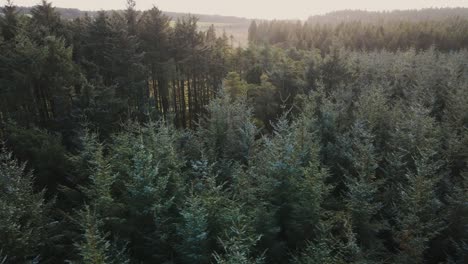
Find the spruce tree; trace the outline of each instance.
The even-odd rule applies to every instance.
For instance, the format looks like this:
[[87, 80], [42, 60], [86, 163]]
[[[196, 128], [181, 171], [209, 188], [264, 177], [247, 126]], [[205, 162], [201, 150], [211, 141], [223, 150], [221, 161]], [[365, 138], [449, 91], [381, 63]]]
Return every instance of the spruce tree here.
[[416, 173], [410, 172], [406, 175], [407, 180], [406, 184], [401, 185], [401, 201], [396, 212], [396, 222], [395, 239], [398, 243], [400, 252], [396, 256], [396, 261], [410, 263], [420, 263], [425, 261], [425, 253], [429, 248], [429, 244], [442, 230], [442, 219], [440, 215], [442, 204], [437, 194], [436, 187], [440, 180], [440, 161], [434, 161], [435, 153], [430, 151], [422, 151], [419, 157], [415, 159]]
[[385, 227], [384, 223], [381, 220], [379, 214], [383, 206], [379, 198], [379, 192], [382, 186], [382, 180], [378, 178], [377, 174], [379, 157], [378, 157], [374, 147], [374, 136], [368, 131], [363, 123], [358, 122], [352, 128], [349, 137], [345, 139], [351, 141], [351, 147], [348, 151], [344, 150], [348, 157], [351, 164], [346, 178], [346, 194], [344, 198], [346, 210], [350, 213], [354, 232], [356, 233], [357, 243], [361, 246], [364, 256], [356, 256], [356, 258], [371, 258], [380, 259], [379, 253], [383, 248], [382, 242], [378, 237], [380, 233]]
[[6, 4], [1, 10], [3, 14], [4, 15], [0, 17], [0, 24], [1, 34], [5, 42], [12, 40], [16, 35], [19, 29], [19, 21], [17, 8], [14, 4], [12, 0], [7, 0]]
[[178, 245], [177, 251], [183, 263], [206, 263], [209, 259], [208, 236], [209, 236], [208, 229], [208, 213], [200, 197], [193, 194], [187, 198], [186, 205], [181, 209], [182, 223], [177, 227], [177, 232], [182, 242]]
[[44, 37], [49, 36], [53, 36], [60, 37], [63, 32], [63, 27], [61, 19], [59, 14], [56, 10], [51, 3], [46, 0], [42, 0], [41, 3], [34, 7], [31, 11], [32, 18], [29, 25], [32, 37], [34, 35], [34, 39], [40, 42]]
[[237, 218], [233, 220], [232, 225], [229, 229], [225, 231], [225, 234], [219, 241], [223, 248], [224, 254], [214, 253], [214, 258], [217, 264], [260, 264], [264, 263], [264, 259], [263, 254], [259, 256], [252, 256], [253, 249], [259, 240], [261, 236], [254, 237], [252, 230], [252, 227], [245, 223], [242, 213], [239, 210]]
[[98, 219], [94, 212], [87, 206], [82, 213], [82, 219], [79, 220], [82, 226], [84, 232], [83, 237], [83, 241], [76, 245], [80, 253], [79, 253], [84, 263], [101, 264], [111, 263], [109, 256], [109, 250], [110, 246], [109, 242], [105, 239], [104, 235], [99, 231], [101, 223]]
[[111, 264], [130, 263], [126, 256], [125, 251], [117, 249], [116, 247], [111, 244], [107, 238], [108, 236], [101, 231], [103, 223], [93, 209], [87, 206], [81, 211], [79, 220], [84, 232], [81, 241], [76, 243], [75, 247], [79, 250], [80, 259], [79, 263], [102, 264]]
[[258, 34], [257, 22], [255, 20], [251, 22], [248, 33], [248, 39], [250, 43], [254, 44], [258, 44], [258, 40], [259, 38], [257, 34]]
[[25, 170], [25, 164], [21, 164], [13, 158], [12, 154], [3, 147], [0, 150], [0, 238], [0, 253], [8, 263], [19, 263], [31, 261], [37, 261], [41, 259], [41, 251], [45, 245], [50, 229], [51, 218], [49, 220], [51, 203], [46, 202], [43, 191], [36, 192], [34, 189], [33, 174]]

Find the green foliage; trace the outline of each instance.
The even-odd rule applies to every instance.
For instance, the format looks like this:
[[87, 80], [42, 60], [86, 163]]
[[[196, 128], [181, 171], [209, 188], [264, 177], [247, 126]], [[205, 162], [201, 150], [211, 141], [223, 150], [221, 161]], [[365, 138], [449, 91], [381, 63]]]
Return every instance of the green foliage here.
[[80, 223], [84, 231], [83, 238], [80, 242], [76, 244], [81, 260], [79, 263], [95, 264], [120, 263], [124, 264], [130, 262], [122, 251], [115, 250], [107, 239], [105, 235], [100, 231], [103, 223], [96, 214], [90, 207], [86, 206], [80, 214]]
[[33, 187], [33, 177], [31, 172], [27, 172], [24, 164], [21, 164], [14, 160], [11, 153], [7, 152], [4, 147], [0, 151], [0, 235], [2, 239], [0, 241], [0, 251], [6, 261], [13, 263], [20, 263], [40, 259], [40, 254], [43, 249], [48, 235], [50, 221], [49, 216], [51, 204], [45, 201], [44, 195], [44, 191], [35, 193]]
[[89, 207], [86, 207], [83, 212], [83, 216], [81, 220], [84, 232], [84, 238], [82, 243], [77, 245], [84, 263], [103, 264], [110, 263], [108, 253], [110, 245], [105, 239], [99, 230], [99, 223], [96, 218], [96, 217], [91, 211]]
[[250, 85], [247, 93], [248, 101], [252, 106], [255, 117], [259, 127], [266, 127], [267, 129], [271, 129], [271, 122], [278, 117], [281, 111], [277, 96], [277, 89], [272, 83], [268, 82], [266, 75], [262, 75], [260, 85]]
[[219, 255], [218, 253], [214, 253], [214, 257], [217, 264], [260, 264], [265, 262], [263, 256], [252, 258], [251, 255], [252, 248], [254, 247], [260, 238], [252, 236], [252, 230], [249, 226], [244, 224], [245, 221], [240, 211], [239, 216], [232, 222], [232, 226], [229, 231], [226, 231], [225, 238], [220, 240], [220, 244], [222, 245], [224, 253], [223, 255]]
[[397, 256], [398, 261], [419, 263], [424, 261], [424, 253], [428, 248], [428, 243], [441, 231], [442, 225], [440, 214], [441, 203], [436, 194], [436, 188], [437, 184], [440, 180], [439, 173], [440, 162], [435, 162], [432, 160], [434, 153], [428, 152], [423, 152], [420, 157], [415, 161], [416, 165], [416, 174], [411, 173], [407, 174], [408, 181], [406, 185], [402, 186], [401, 195], [401, 202], [396, 214], [397, 226], [398, 229], [395, 233], [401, 252]]
[[208, 254], [208, 213], [200, 197], [192, 195], [187, 199], [185, 208], [182, 208], [181, 214], [183, 222], [178, 228], [178, 234], [181, 238], [182, 241], [178, 250], [180, 257], [183, 261], [183, 263], [206, 263]]
[[301, 264], [329, 264], [342, 263], [335, 257], [333, 257], [333, 254], [326, 244], [322, 243], [316, 244], [312, 244], [312, 243], [307, 246], [307, 247], [304, 253], [299, 257], [295, 259], [294, 263]]
[[252, 122], [252, 115], [251, 111], [243, 100], [237, 100], [231, 103], [230, 96], [222, 95], [211, 102], [208, 107], [208, 111], [206, 119], [202, 121], [202, 126], [199, 133], [207, 150], [207, 156], [210, 161], [223, 160], [228, 161], [233, 160], [246, 162], [252, 154], [252, 150], [257, 132], [256, 126]]
[[111, 169], [110, 163], [107, 157], [104, 156], [104, 146], [98, 142], [96, 134], [92, 134], [86, 131], [82, 139], [84, 147], [82, 152], [78, 158], [80, 162], [79, 163], [80, 168], [88, 168], [89, 182], [88, 186], [82, 188], [83, 192], [96, 214], [100, 216], [104, 216], [108, 214], [112, 211], [112, 206], [114, 202], [112, 195], [112, 187], [116, 178]]
[[240, 75], [234, 72], [230, 72], [232, 73], [229, 73], [224, 81], [223, 86], [224, 89], [226, 94], [230, 96], [230, 98], [235, 99], [233, 100], [237, 99], [241, 100], [245, 98], [247, 94], [247, 84], [241, 79]]
[[18, 31], [19, 18], [17, 9], [13, 4], [12, 0], [7, 0], [7, 4], [1, 9], [3, 15], [0, 19], [0, 23], [1, 33], [2, 36], [5, 41], [9, 41], [15, 37]]
[[66, 177], [71, 166], [67, 158], [68, 152], [62, 144], [61, 136], [55, 133], [49, 132], [43, 129], [33, 128], [26, 128], [15, 124], [5, 123], [4, 137], [6, 146], [10, 148], [15, 154], [18, 159], [22, 161], [28, 161], [27, 168], [35, 170], [34, 185], [37, 189], [42, 189], [47, 188], [48, 194], [52, 194], [57, 188], [59, 184], [66, 184], [68, 180]]

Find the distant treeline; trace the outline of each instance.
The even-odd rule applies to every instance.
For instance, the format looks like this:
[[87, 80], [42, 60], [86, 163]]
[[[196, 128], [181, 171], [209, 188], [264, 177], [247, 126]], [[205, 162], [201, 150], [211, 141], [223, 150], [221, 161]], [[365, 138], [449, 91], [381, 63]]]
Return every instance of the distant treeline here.
[[327, 53], [333, 45], [353, 50], [388, 50], [392, 51], [413, 49], [424, 50], [433, 46], [440, 50], [458, 50], [468, 47], [468, 9], [457, 8], [455, 9], [429, 9], [418, 11], [396, 11], [388, 13], [357, 11], [341, 11], [322, 16], [311, 17], [307, 22], [295, 21], [253, 21], [249, 29], [249, 42], [255, 44], [270, 44], [288, 48], [292, 47], [300, 49], [318, 49]]
[[366, 23], [374, 23], [384, 21], [409, 21], [414, 22], [430, 20], [444, 20], [448, 18], [459, 17], [468, 18], [468, 8], [426, 8], [428, 9], [414, 10], [399, 10], [379, 12], [377, 11], [349, 10], [335, 11], [322, 15], [310, 16], [307, 22], [313, 24], [319, 23], [322, 24], [328, 24], [359, 21]]
[[[190, 14], [198, 18], [200, 22], [220, 23], [239, 24], [246, 24], [250, 23], [250, 19], [238, 17], [230, 16], [213, 15], [199, 14]], [[86, 15], [93, 17], [98, 15], [99, 11], [86, 11], [74, 8], [64, 8], [56, 7], [56, 12], [60, 14], [63, 19], [74, 19], [82, 17]], [[171, 12], [164, 11], [163, 13], [174, 21], [180, 18], [186, 17], [189, 13]], [[22, 14], [31, 14], [33, 7], [18, 7], [18, 11]], [[111, 12], [124, 13], [124, 10], [105, 10], [105, 12]]]

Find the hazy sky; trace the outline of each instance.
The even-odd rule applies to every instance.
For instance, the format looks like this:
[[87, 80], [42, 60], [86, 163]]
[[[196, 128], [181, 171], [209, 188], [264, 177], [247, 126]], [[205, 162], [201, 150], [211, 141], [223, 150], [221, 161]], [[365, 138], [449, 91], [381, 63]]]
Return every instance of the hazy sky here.
[[[297, 18], [304, 19], [311, 15], [318, 14], [322, 14], [330, 11], [348, 9], [381, 10], [408, 9], [416, 9], [432, 7], [468, 7], [468, 0], [137, 0], [137, 9], [147, 9], [154, 5], [165, 11], [171, 11], [197, 13], [204, 14], [214, 14], [238, 16], [253, 18], [265, 18], [269, 19], [274, 18], [282, 19], [289, 18]], [[54, 5], [60, 7], [71, 7], [86, 10], [115, 9], [121, 9], [125, 7], [125, 0], [52, 0]], [[37, 4], [41, 0], [14, 0], [15, 5], [28, 6]]]

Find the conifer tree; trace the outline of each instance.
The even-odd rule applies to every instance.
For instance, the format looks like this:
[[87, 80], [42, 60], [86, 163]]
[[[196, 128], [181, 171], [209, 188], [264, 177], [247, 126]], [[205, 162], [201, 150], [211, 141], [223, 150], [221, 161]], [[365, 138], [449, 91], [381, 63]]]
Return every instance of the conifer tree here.
[[87, 130], [82, 138], [83, 150], [75, 159], [79, 167], [83, 169], [88, 173], [89, 181], [87, 185], [81, 188], [90, 207], [88, 209], [92, 210], [97, 217], [109, 217], [112, 213], [115, 202], [112, 193], [112, 188], [115, 181], [116, 177], [112, 170], [109, 159], [104, 155], [104, 146], [98, 140], [97, 134], [91, 133]]
[[350, 137], [344, 140], [350, 140], [351, 144], [349, 151], [346, 155], [350, 162], [350, 168], [346, 175], [346, 184], [347, 194], [344, 199], [346, 205], [346, 209], [350, 214], [353, 227], [353, 231], [356, 235], [357, 242], [361, 249], [364, 256], [354, 256], [358, 259], [380, 259], [379, 254], [383, 247], [382, 243], [378, 237], [379, 233], [384, 229], [384, 225], [379, 218], [379, 213], [382, 208], [382, 203], [379, 199], [378, 194], [382, 184], [381, 180], [377, 178], [378, 158], [373, 144], [374, 136], [368, 131], [363, 123], [358, 122], [351, 128]]
[[48, 36], [55, 36], [59, 37], [63, 31], [59, 13], [55, 9], [50, 2], [46, 0], [42, 0], [40, 4], [34, 7], [31, 11], [32, 17], [30, 26], [32, 33], [36, 40], [41, 41], [41, 38]]
[[0, 24], [1, 34], [3, 37], [4, 41], [8, 41], [13, 40], [17, 33], [18, 33], [19, 27], [18, 11], [12, 0], [7, 0], [6, 4], [1, 10], [3, 14], [4, 15], [0, 17]]
[[45, 201], [44, 195], [45, 191], [35, 192], [34, 189], [33, 174], [25, 170], [25, 164], [21, 164], [17, 161], [13, 159], [12, 155], [3, 146], [0, 150], [0, 238], [0, 254], [3, 255], [7, 263], [19, 263], [37, 260], [41, 259], [41, 252], [48, 236], [49, 226], [51, 222], [49, 218], [51, 204]]
[[80, 223], [84, 232], [83, 237], [80, 242], [76, 243], [77, 248], [81, 259], [79, 263], [102, 264], [117, 264], [124, 263], [122, 264], [130, 263], [124, 251], [116, 249], [107, 239], [108, 236], [101, 231], [103, 224], [99, 217], [90, 207], [86, 206], [80, 213]]
[[317, 227], [317, 236], [313, 241], [309, 242], [301, 252], [293, 257], [292, 263], [299, 264], [336, 264], [347, 263], [341, 258], [338, 246], [336, 242], [330, 234], [332, 233], [331, 226], [330, 227], [331, 222], [320, 222]]
[[114, 137], [114, 142], [111, 147], [113, 154], [113, 163], [117, 172], [116, 185], [120, 186], [119, 190], [120, 196], [119, 200], [125, 207], [126, 216], [119, 228], [122, 237], [130, 241], [129, 250], [137, 260], [163, 261], [171, 258], [174, 252], [177, 238], [175, 221], [178, 211], [177, 205], [183, 203], [182, 196], [184, 192], [184, 179], [182, 170], [182, 161], [177, 150], [176, 142], [179, 138], [179, 133], [162, 122], [157, 123], [151, 123], [145, 126], [128, 123], [127, 130], [120, 133]]
[[241, 100], [245, 100], [247, 93], [247, 85], [241, 78], [237, 73], [232, 72], [228, 74], [223, 83], [223, 87], [225, 91], [225, 92], [230, 98], [234, 100], [238, 99]]
[[426, 252], [432, 239], [442, 230], [442, 219], [439, 214], [442, 204], [436, 193], [436, 187], [441, 178], [439, 176], [441, 164], [433, 161], [435, 152], [426, 151], [422, 151], [419, 156], [415, 161], [416, 169], [415, 173], [410, 172], [406, 175], [408, 182], [401, 186], [401, 201], [396, 212], [396, 223], [395, 238], [399, 245], [399, 252], [396, 257], [396, 261], [411, 263], [417, 263], [424, 262]]
[[155, 106], [168, 118], [170, 104], [169, 83], [170, 79], [169, 70], [169, 64], [170, 56], [166, 51], [169, 47], [170, 23], [170, 19], [154, 6], [153, 8], [143, 13], [140, 21], [139, 30], [139, 37], [141, 41], [141, 47], [145, 52], [143, 60], [151, 75], [151, 85], [155, 102]]
[[217, 160], [221, 162], [228, 162], [232, 160], [246, 162], [251, 155], [255, 137], [257, 130], [255, 126], [251, 121], [252, 111], [245, 106], [245, 101], [241, 100], [231, 101], [230, 97], [225, 94], [221, 94], [218, 98], [212, 101], [208, 107], [207, 117], [201, 122], [202, 126], [200, 130], [200, 138], [202, 139], [207, 150], [207, 156], [211, 162]]
[[185, 207], [181, 209], [182, 223], [177, 227], [177, 232], [182, 241], [178, 247], [177, 253], [178, 252], [183, 263], [205, 263], [209, 260], [208, 239], [208, 213], [201, 198], [193, 194], [187, 199]]
[[264, 263], [264, 259], [263, 255], [257, 256], [252, 256], [252, 250], [260, 239], [260, 236], [256, 237], [252, 234], [251, 226], [246, 225], [241, 212], [239, 212], [237, 219], [233, 219], [232, 225], [229, 230], [227, 230], [224, 236], [218, 240], [223, 248], [224, 254], [214, 253], [214, 258], [217, 264], [235, 264], [239, 263], [246, 264], [260, 264]]
[[75, 246], [80, 250], [80, 255], [84, 263], [101, 264], [111, 263], [109, 257], [109, 249], [110, 245], [103, 235], [99, 230], [101, 223], [97, 220], [97, 216], [93, 213], [89, 207], [86, 207], [82, 213], [82, 219], [78, 220], [81, 222], [82, 228], [84, 230], [83, 241]]
[[108, 234], [103, 230], [115, 230], [116, 223], [119, 223], [117, 212], [118, 205], [112, 193], [113, 186], [116, 177], [112, 170], [109, 159], [104, 153], [104, 146], [98, 140], [97, 134], [91, 132], [86, 128], [81, 139], [83, 148], [79, 155], [72, 157], [72, 159], [77, 167], [83, 169], [82, 176], [88, 177], [86, 183], [80, 188], [84, 195], [86, 205], [78, 211], [76, 220], [82, 233], [82, 238], [78, 239], [75, 246], [79, 253], [81, 261], [85, 263], [128, 263], [124, 252], [117, 251], [114, 241], [111, 241]]
[[254, 19], [254, 21], [252, 21], [249, 28], [248, 37], [249, 42], [253, 44], [258, 44], [258, 35], [257, 23]]

